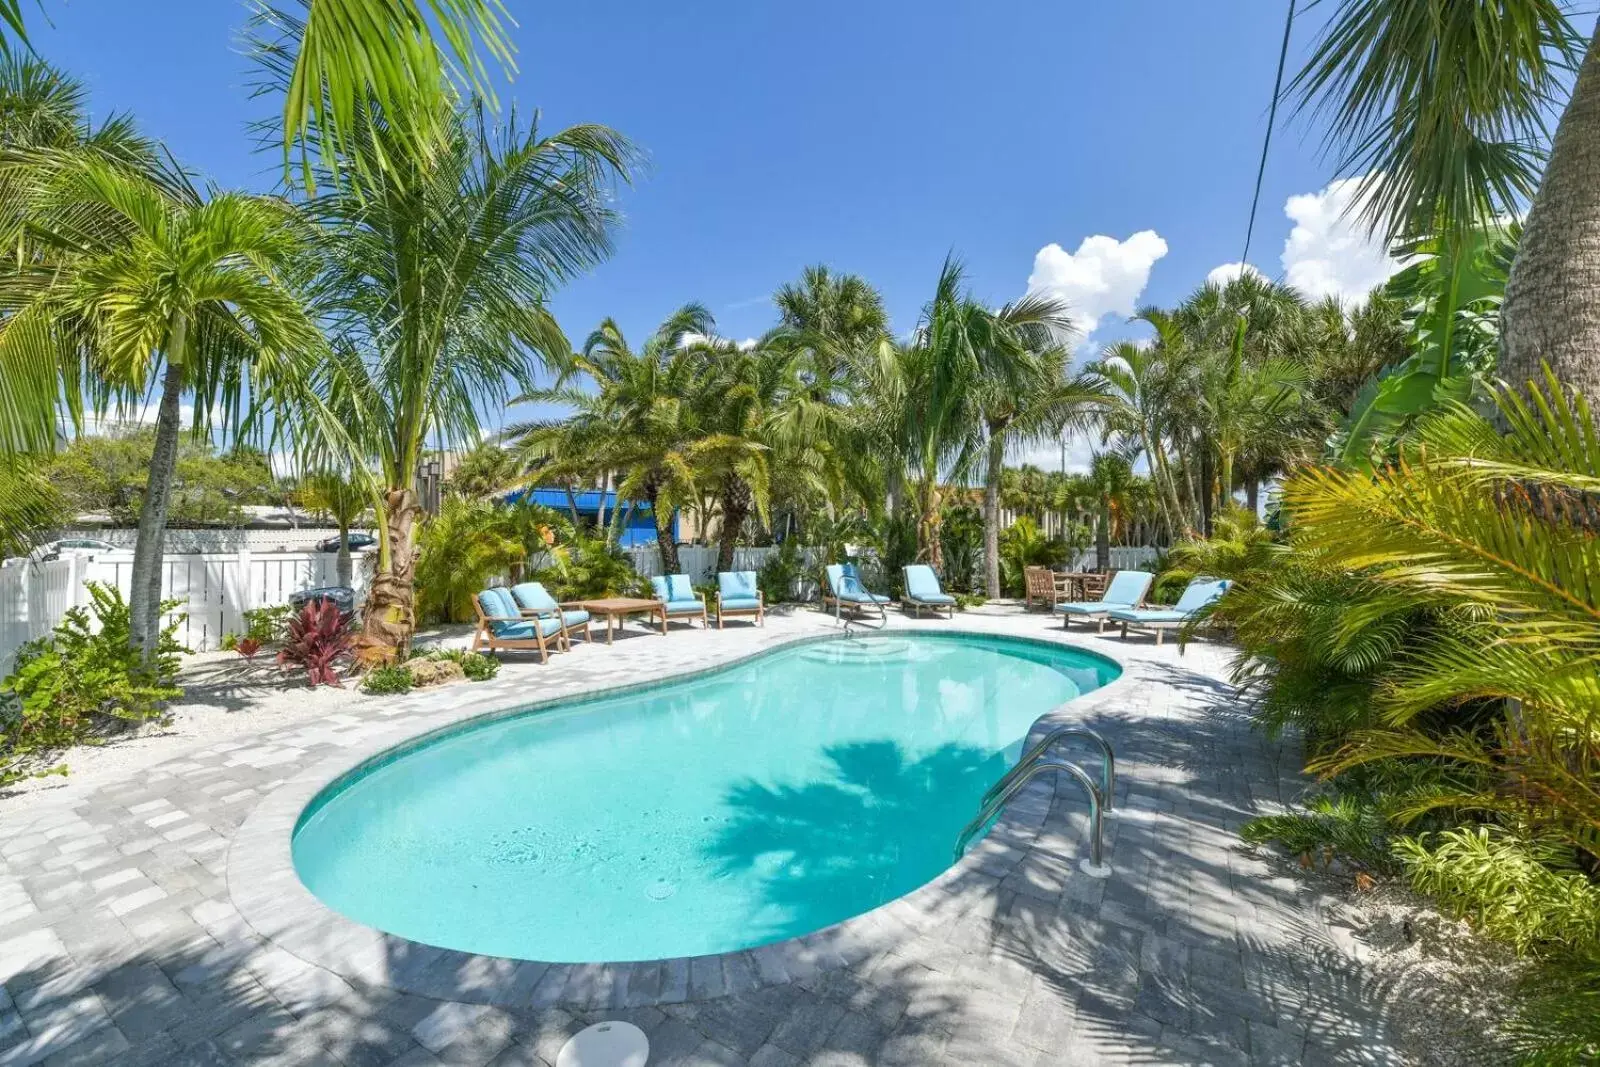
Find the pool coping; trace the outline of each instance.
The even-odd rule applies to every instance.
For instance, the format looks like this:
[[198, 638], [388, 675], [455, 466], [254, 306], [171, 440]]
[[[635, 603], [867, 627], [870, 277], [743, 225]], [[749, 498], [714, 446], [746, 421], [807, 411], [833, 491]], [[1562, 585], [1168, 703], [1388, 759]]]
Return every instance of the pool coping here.
[[[484, 955], [431, 946], [378, 930], [333, 911], [303, 886], [293, 866], [290, 840], [303, 810], [325, 789], [399, 747], [425, 742], [430, 736], [538, 708], [617, 695], [695, 679], [792, 646], [842, 639], [838, 631], [777, 635], [760, 646], [620, 685], [591, 686], [532, 700], [519, 687], [503, 686], [483, 697], [471, 692], [445, 705], [429, 708], [441, 696], [436, 690], [401, 698], [386, 713], [397, 720], [347, 750], [313, 765], [272, 790], [243, 822], [231, 843], [226, 866], [228, 894], [245, 923], [266, 941], [348, 980], [433, 998], [512, 1007], [633, 1008], [731, 994], [788, 983], [859, 962], [973, 910], [1022, 861], [1049, 812], [1059, 783], [1038, 780], [1008, 805], [991, 831], [951, 867], [915, 890], [874, 909], [804, 935], [748, 949], [691, 957], [598, 963], [557, 963]], [[955, 621], [934, 631], [891, 629], [885, 632], [963, 633], [1075, 649], [1115, 663], [1122, 673], [1106, 685], [1049, 710], [1030, 726], [1028, 742], [1050, 727], [1078, 719], [1114, 699], [1139, 673], [1140, 664], [1081, 645], [1059, 629], [1036, 636], [1001, 634]]]

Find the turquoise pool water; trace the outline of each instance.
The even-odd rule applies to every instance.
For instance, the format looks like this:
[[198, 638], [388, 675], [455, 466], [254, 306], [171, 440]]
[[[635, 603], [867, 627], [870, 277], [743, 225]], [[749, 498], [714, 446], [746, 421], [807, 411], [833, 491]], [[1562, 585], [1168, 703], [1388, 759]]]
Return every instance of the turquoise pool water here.
[[903, 896], [948, 867], [953, 843], [987, 789], [1013, 761], [1037, 716], [1117, 676], [1113, 663], [1077, 650], [999, 638], [922, 634], [838, 640], [790, 647], [684, 682], [507, 717], [465, 728], [394, 755], [333, 784], [307, 807], [292, 841], [299, 878], [327, 905], [358, 921], [420, 942], [472, 952], [562, 962], [641, 960], [736, 950], [810, 932]]

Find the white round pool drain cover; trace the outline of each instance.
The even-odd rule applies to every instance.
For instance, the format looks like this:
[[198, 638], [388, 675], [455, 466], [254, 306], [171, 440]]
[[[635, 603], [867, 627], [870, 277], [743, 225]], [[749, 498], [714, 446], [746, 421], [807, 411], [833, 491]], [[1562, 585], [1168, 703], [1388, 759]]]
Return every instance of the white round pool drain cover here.
[[562, 1047], [556, 1059], [556, 1067], [645, 1067], [648, 1059], [649, 1046], [645, 1033], [633, 1024], [621, 1021], [606, 1021], [588, 1027], [577, 1034]]

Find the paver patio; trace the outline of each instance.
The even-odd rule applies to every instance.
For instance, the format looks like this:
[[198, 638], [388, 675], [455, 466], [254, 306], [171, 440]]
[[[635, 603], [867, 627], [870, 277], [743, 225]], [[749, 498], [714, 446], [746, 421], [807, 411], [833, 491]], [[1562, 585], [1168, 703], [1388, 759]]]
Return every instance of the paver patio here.
[[[731, 967], [661, 968], [634, 976], [658, 1006], [570, 1012], [549, 989], [517, 1006], [484, 1004], [464, 976], [458, 999], [433, 999], [338, 976], [261, 937], [236, 909], [228, 885], [231, 839], [263, 799], [299, 773], [444, 709], [463, 717], [496, 700], [572, 693], [709, 666], [836, 625], [807, 610], [756, 627], [650, 636], [637, 627], [614, 647], [579, 644], [544, 668], [512, 657], [495, 682], [362, 702], [318, 721], [211, 745], [83, 795], [0, 805], [0, 1067], [36, 1063], [197, 1064], [550, 1065], [569, 1034], [600, 1018], [630, 1018], [650, 1035], [653, 1065], [1238, 1063], [1265, 1064], [1401, 1063], [1384, 1033], [1385, 986], [1363, 970], [1358, 947], [1321, 918], [1327, 903], [1238, 846], [1238, 825], [1301, 790], [1298, 748], [1253, 734], [1224, 681], [1224, 650], [1067, 635], [1042, 615], [962, 614], [953, 627], [1069, 641], [1122, 659], [1130, 676], [1105, 702], [1083, 701], [1083, 718], [1118, 747], [1119, 812], [1106, 823], [1111, 879], [1095, 880], [1079, 870], [1085, 820], [1082, 798], [1064, 784], [1016, 864], [965, 896], [960, 912], [846, 966], [797, 966], [778, 984], [756, 989]], [[890, 616], [891, 628], [952, 629], [950, 622]]]

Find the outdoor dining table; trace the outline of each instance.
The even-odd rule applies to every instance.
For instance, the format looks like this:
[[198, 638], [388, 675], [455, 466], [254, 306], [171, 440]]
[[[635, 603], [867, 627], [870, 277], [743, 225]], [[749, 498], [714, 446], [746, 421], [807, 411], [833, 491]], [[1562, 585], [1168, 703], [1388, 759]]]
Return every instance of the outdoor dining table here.
[[1083, 592], [1085, 574], [1077, 572], [1054, 572], [1053, 577], [1057, 602], [1076, 602], [1086, 599]]

